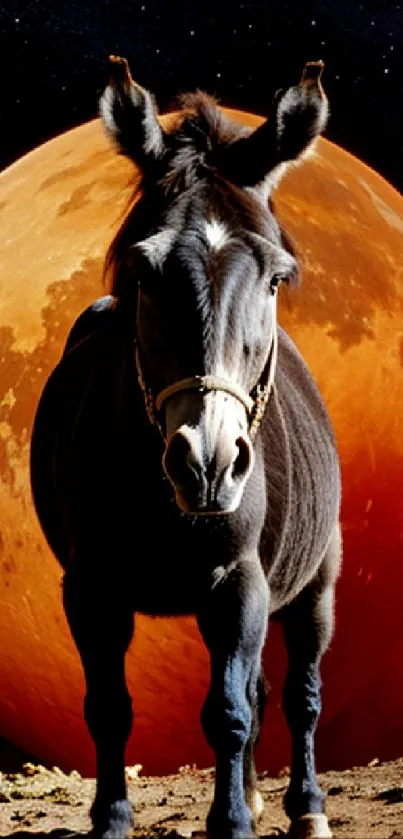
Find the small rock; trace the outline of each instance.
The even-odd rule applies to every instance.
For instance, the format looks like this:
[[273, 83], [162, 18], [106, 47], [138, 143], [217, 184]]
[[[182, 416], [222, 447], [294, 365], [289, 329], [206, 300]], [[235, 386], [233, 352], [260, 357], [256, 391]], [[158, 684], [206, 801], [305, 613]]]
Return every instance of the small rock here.
[[62, 776], [64, 775], [63, 771], [58, 767], [57, 766], [53, 766], [52, 768], [52, 772], [57, 775]]
[[46, 771], [44, 767], [40, 765], [33, 764], [33, 763], [28, 762], [22, 765], [22, 774], [27, 777], [34, 776], [43, 772]]
[[139, 775], [142, 770], [143, 766], [140, 764], [136, 764], [132, 766], [126, 767], [125, 771], [126, 773], [126, 777], [130, 780], [137, 780], [139, 777]]
[[185, 774], [185, 775], [189, 774], [193, 774], [197, 773], [197, 767], [196, 763], [192, 763], [194, 764], [187, 764], [179, 767], [178, 772], [180, 774]]
[[374, 758], [367, 764], [368, 768], [374, 768], [380, 765], [380, 759], [378, 758]]

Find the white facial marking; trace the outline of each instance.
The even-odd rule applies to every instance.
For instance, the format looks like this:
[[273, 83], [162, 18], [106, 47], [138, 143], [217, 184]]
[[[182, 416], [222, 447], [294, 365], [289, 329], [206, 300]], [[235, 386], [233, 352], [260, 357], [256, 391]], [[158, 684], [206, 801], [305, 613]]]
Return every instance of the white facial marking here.
[[224, 246], [224, 245], [228, 240], [229, 236], [227, 231], [223, 223], [216, 220], [215, 218], [211, 220], [206, 222], [206, 234], [207, 240], [211, 248], [217, 250]]
[[167, 228], [139, 242], [134, 246], [141, 250], [150, 262], [153, 268], [157, 268], [162, 269], [164, 262], [172, 248], [177, 236], [176, 229]]

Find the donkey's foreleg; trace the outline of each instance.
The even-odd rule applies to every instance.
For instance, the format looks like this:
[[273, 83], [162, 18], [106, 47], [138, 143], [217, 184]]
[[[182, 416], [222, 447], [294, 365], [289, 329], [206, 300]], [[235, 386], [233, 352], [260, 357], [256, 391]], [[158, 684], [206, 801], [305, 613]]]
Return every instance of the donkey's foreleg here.
[[209, 592], [198, 615], [199, 625], [205, 642], [210, 652], [211, 668], [211, 686], [202, 711], [202, 723], [205, 735], [216, 756], [216, 778], [214, 799], [207, 821], [209, 839], [249, 839], [254, 836], [253, 817], [245, 799], [244, 776], [244, 764], [245, 750], [252, 734], [253, 714], [250, 698], [250, 684], [258, 681], [262, 648], [266, 634], [269, 596], [268, 587], [257, 555], [249, 561], [239, 562], [229, 570], [223, 568], [217, 569]]
[[81, 657], [84, 669], [87, 689], [84, 706], [86, 723], [95, 745], [97, 766], [97, 786], [96, 795], [91, 811], [95, 836], [99, 839], [124, 839], [128, 834], [132, 825], [132, 810], [127, 798], [124, 762], [125, 745], [132, 727], [132, 706], [126, 685], [124, 671], [124, 658], [133, 633], [133, 613], [127, 608], [123, 597], [119, 597], [110, 585], [100, 584], [94, 573], [88, 580], [75, 571], [66, 573], [64, 581], [64, 607], [71, 631]]
[[321, 657], [327, 648], [333, 634], [334, 612], [334, 589], [340, 566], [340, 536], [337, 528], [330, 544], [327, 554], [315, 579], [284, 612], [284, 635], [288, 653], [289, 665], [284, 689], [283, 706], [292, 739], [292, 759], [290, 784], [285, 797], [285, 809], [291, 821], [290, 835], [299, 838], [325, 839], [332, 836], [325, 814], [325, 798], [317, 782], [314, 751], [314, 737], [321, 709], [321, 683], [319, 669]]
[[263, 800], [261, 795], [257, 789], [257, 776], [255, 764], [255, 748], [257, 744], [263, 719], [267, 693], [267, 685], [263, 671], [261, 669], [258, 679], [251, 679], [248, 692], [249, 700], [252, 711], [252, 725], [251, 734], [245, 749], [244, 762], [244, 782], [246, 801], [252, 813], [253, 818], [255, 825], [259, 820], [264, 810]]

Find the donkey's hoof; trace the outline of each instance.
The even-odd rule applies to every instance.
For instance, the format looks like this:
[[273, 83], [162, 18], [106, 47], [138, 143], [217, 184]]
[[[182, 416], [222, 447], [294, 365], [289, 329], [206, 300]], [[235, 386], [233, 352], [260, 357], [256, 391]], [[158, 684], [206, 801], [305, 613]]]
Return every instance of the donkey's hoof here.
[[307, 814], [292, 822], [289, 832], [289, 839], [332, 839], [332, 833], [329, 827], [328, 820], [325, 814]]
[[251, 795], [250, 799], [248, 802], [249, 807], [252, 813], [253, 819], [255, 824], [257, 824], [261, 817], [264, 810], [264, 802], [262, 796], [259, 791], [255, 789]]
[[206, 839], [257, 839], [256, 834], [253, 827], [234, 827], [222, 828], [220, 829], [216, 827], [212, 828], [211, 825], [207, 825]]
[[131, 836], [133, 823], [133, 815], [131, 806], [127, 800], [115, 801], [104, 812], [100, 812], [100, 808], [94, 807], [92, 812], [93, 824], [93, 832], [90, 834], [93, 839], [126, 839]]

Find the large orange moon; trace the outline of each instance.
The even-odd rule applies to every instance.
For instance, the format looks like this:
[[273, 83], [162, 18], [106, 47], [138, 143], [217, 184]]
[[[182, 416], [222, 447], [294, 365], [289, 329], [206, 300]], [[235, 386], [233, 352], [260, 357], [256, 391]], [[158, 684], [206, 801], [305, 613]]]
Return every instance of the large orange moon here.
[[[337, 592], [337, 620], [334, 640], [323, 664], [323, 713], [317, 739], [319, 767], [340, 767], [403, 754], [403, 507], [401, 500], [403, 469], [403, 436], [400, 423], [403, 403], [403, 198], [377, 174], [337, 146], [320, 139], [314, 156], [286, 176], [274, 196], [279, 215], [294, 238], [302, 259], [303, 283], [299, 291], [280, 290], [280, 320], [304, 354], [323, 394], [333, 422], [342, 462], [344, 566]], [[66, 133], [33, 151], [0, 175], [1, 248], [0, 253], [0, 531], [0, 733], [45, 762], [89, 774], [94, 772], [93, 749], [81, 714], [84, 688], [81, 666], [61, 607], [60, 570], [41, 533], [31, 499], [28, 468], [30, 433], [40, 391], [60, 355], [73, 319], [102, 292], [102, 268], [105, 251], [122, 216], [136, 176], [131, 165], [112, 151], [97, 120]], [[127, 752], [127, 763], [141, 763], [147, 773], [165, 773], [187, 763], [209, 766], [214, 761], [201, 733], [198, 714], [208, 685], [208, 660], [193, 619], [150, 619], [139, 615], [135, 638], [127, 658], [128, 682], [137, 716]], [[259, 768], [275, 772], [289, 762], [289, 741], [279, 702], [286, 661], [278, 626], [271, 629], [264, 656], [272, 690], [258, 754]], [[255, 126], [261, 122], [260, 117], [231, 111], [233, 118]]]

